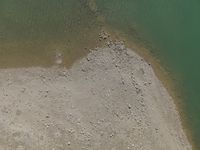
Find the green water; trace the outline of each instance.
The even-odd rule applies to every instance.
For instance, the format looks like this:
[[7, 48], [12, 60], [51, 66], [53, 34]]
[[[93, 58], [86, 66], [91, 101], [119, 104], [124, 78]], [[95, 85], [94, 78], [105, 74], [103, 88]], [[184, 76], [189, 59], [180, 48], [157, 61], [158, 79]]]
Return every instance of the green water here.
[[184, 97], [182, 101], [186, 113], [187, 121], [193, 132], [193, 139], [199, 150], [200, 148], [200, 66], [200, 5], [200, 1], [196, 0], [106, 0], [96, 0], [97, 11], [92, 10], [89, 6], [94, 6], [95, 0], [0, 0], [0, 67], [15, 67], [53, 64], [53, 60], [54, 52], [58, 50], [65, 54], [67, 64], [79, 56], [84, 54], [83, 49], [84, 47], [95, 45], [96, 41], [94, 40], [98, 33], [102, 24], [99, 20], [99, 16], [105, 17], [106, 23], [114, 28], [123, 32], [131, 37], [137, 38], [144, 41], [151, 45], [151, 49], [149, 49], [156, 57], [160, 58], [161, 62], [168, 67], [171, 74], [174, 78], [178, 87], [177, 91], [181, 90]]
[[107, 18], [108, 23], [118, 29], [121, 30], [130, 35], [136, 30], [139, 35], [139, 38], [151, 43], [153, 48], [151, 49], [152, 53], [160, 58], [163, 64], [167, 65], [172, 75], [180, 78], [175, 78], [176, 83], [183, 93], [184, 99], [182, 102], [186, 111], [187, 123], [193, 130], [194, 142], [200, 150], [200, 83], [200, 1], [196, 0], [126, 0], [102, 0], [97, 2], [102, 13], [104, 13]]

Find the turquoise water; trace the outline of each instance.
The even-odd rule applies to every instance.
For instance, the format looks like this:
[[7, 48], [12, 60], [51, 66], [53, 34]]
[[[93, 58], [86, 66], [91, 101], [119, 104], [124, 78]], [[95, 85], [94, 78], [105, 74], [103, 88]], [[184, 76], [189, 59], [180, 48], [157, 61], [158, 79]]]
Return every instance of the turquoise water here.
[[[123, 32], [131, 37], [137, 38], [152, 46], [150, 50], [154, 55], [160, 59], [162, 64], [166, 65], [178, 86], [177, 92], [181, 89], [183, 98], [182, 101], [186, 113], [187, 121], [193, 132], [193, 140], [200, 150], [200, 66], [200, 5], [200, 1], [196, 0], [106, 0], [18, 0], [0, 0], [0, 67], [15, 67], [52, 64], [54, 52], [58, 50], [62, 52], [65, 56], [66, 64], [80, 55], [84, 54], [83, 48], [96, 44], [95, 37], [97, 37], [103, 22], [98, 20], [105, 18], [106, 23], [112, 27]], [[94, 2], [96, 2], [96, 7]]]
[[102, 0], [97, 2], [100, 8], [101, 12], [107, 16], [107, 20], [110, 25], [114, 26], [118, 29], [121, 30], [130, 35], [136, 30], [140, 38], [152, 44], [151, 52], [160, 58], [162, 63], [166, 65], [171, 72], [172, 76], [175, 76], [175, 80], [179, 90], [183, 92], [184, 99], [182, 102], [186, 111], [187, 123], [193, 130], [194, 142], [200, 150], [200, 83], [200, 1], [196, 0], [133, 0], [128, 0], [124, 1], [118, 0]]

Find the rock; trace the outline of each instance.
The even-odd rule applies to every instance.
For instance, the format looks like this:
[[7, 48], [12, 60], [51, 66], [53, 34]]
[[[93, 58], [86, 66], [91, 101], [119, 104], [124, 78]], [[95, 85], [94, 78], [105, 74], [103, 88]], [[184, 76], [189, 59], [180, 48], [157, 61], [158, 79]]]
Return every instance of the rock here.
[[87, 60], [88, 61], [92, 60], [88, 57], [86, 58]]
[[48, 124], [43, 124], [47, 127], [45, 128], [49, 128], [51, 126]]
[[71, 144], [70, 140], [67, 144], [69, 147]]
[[133, 107], [129, 104], [128, 103], [128, 108], [131, 109]]
[[86, 72], [86, 70], [85, 69], [81, 69], [82, 72]]
[[106, 41], [106, 44], [109, 48], [111, 45], [110, 41], [109, 40], [107, 43]]

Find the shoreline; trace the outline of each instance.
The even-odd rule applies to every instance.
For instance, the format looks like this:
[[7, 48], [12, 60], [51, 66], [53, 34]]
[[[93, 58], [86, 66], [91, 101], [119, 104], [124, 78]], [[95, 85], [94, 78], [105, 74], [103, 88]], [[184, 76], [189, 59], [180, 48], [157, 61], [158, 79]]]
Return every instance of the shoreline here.
[[[1, 133], [5, 133], [5, 137], [0, 137], [5, 142], [8, 138], [11, 146], [31, 149], [30, 145], [37, 145], [40, 150], [42, 145], [45, 145], [46, 149], [58, 149], [59, 147], [77, 149], [82, 148], [76, 146], [77, 144], [86, 148], [107, 149], [117, 148], [124, 149], [191, 149], [183, 130], [178, 113], [172, 99], [162, 84], [157, 78], [151, 66], [132, 50], [126, 48], [124, 44], [120, 42], [114, 42], [106, 47], [94, 49], [86, 56], [77, 61], [68, 69], [62, 67], [48, 68], [1, 69], [0, 72], [1, 86], [4, 90], [0, 93], [3, 98], [1, 102], [2, 111], [4, 118], [1, 114]], [[44, 137], [36, 143], [37, 139], [40, 134]], [[14, 138], [10, 138], [9, 135], [14, 135]], [[1, 143], [0, 146], [7, 146]], [[20, 141], [25, 139], [25, 143]]]
[[128, 48], [129, 47], [130, 49], [134, 49], [134, 52], [144, 59], [146, 62], [150, 64], [154, 71], [156, 76], [160, 80], [164, 87], [165, 87], [172, 98], [174, 103], [175, 103], [176, 109], [176, 110], [179, 114], [182, 126], [183, 129], [186, 134], [189, 141], [192, 147], [192, 149], [196, 150], [197, 149], [193, 141], [193, 135], [191, 127], [188, 125], [186, 112], [185, 112], [184, 108], [184, 104], [180, 102], [182, 102], [182, 98], [180, 94], [181, 94], [179, 90], [176, 90], [177, 88], [171, 76], [168, 71], [166, 71], [165, 66], [163, 66], [160, 62], [159, 58], [156, 58], [148, 49], [142, 41], [138, 41], [138, 39], [130, 39], [130, 37], [122, 32], [121, 32], [118, 30], [116, 30], [108, 26], [102, 28], [109, 33], [113, 39], [116, 39], [120, 41], [124, 41]]

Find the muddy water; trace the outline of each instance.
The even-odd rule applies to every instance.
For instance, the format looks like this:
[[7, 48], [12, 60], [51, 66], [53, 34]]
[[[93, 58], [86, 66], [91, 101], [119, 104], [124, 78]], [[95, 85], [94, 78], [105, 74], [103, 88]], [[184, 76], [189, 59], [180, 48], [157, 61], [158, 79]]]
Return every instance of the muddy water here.
[[55, 57], [56, 53], [62, 53], [63, 64], [69, 65], [78, 57], [82, 56], [86, 51], [84, 50], [97, 44], [97, 36], [99, 32], [101, 23], [98, 19], [98, 15], [95, 9], [95, 5], [93, 5], [86, 0], [19, 0], [0, 0], [0, 67], [12, 67], [43, 66], [53, 65], [55, 61]]

